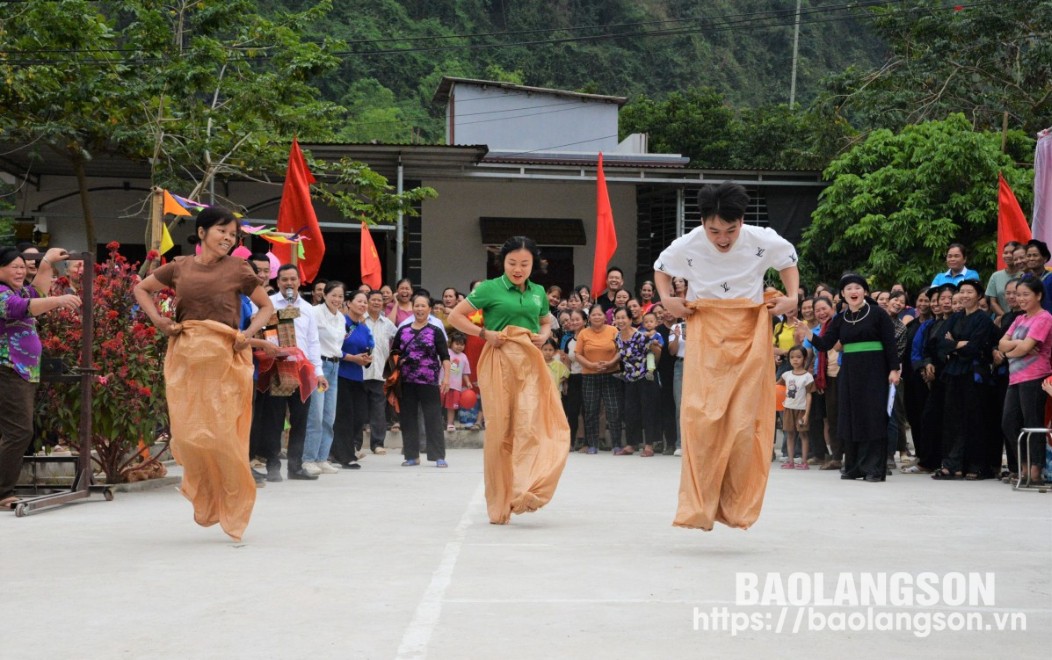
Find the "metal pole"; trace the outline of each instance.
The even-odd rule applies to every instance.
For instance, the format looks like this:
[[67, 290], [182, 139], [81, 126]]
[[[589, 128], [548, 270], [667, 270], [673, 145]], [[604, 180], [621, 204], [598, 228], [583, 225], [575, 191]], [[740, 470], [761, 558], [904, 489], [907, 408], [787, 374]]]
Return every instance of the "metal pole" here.
[[685, 233], [685, 192], [683, 188], [677, 188], [676, 211], [676, 237], [682, 237]]
[[796, 81], [797, 73], [798, 49], [800, 22], [801, 0], [797, 0], [793, 46], [792, 68], [791, 77], [791, 85], [789, 103], [790, 109], [794, 108], [795, 102]]
[[81, 254], [84, 263], [81, 284], [84, 303], [81, 309], [82, 329], [80, 398], [81, 404], [79, 425], [80, 443], [80, 452], [78, 458], [78, 472], [83, 483], [74, 484], [73, 490], [87, 490], [92, 482], [91, 453], [93, 427], [92, 410], [92, 387], [95, 376], [93, 365], [93, 343], [94, 339], [93, 310], [93, 288], [95, 257], [89, 250]]
[[[397, 214], [396, 223], [396, 281], [402, 280], [403, 276], [404, 234], [404, 215], [400, 209]], [[402, 195], [404, 188], [404, 171], [402, 162], [399, 156], [397, 168], [396, 187], [396, 191], [398, 195]]]

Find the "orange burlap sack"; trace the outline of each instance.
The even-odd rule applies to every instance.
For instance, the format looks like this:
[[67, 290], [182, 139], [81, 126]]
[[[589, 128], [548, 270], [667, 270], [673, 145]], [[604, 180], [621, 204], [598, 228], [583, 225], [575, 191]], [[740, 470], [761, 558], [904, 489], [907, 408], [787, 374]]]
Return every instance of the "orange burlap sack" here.
[[531, 332], [520, 327], [510, 326], [500, 333], [506, 340], [498, 349], [487, 344], [483, 349], [478, 364], [478, 377], [486, 418], [484, 457], [485, 489], [489, 519], [493, 524], [507, 524], [511, 514], [535, 511], [549, 502], [553, 495], [566, 462], [569, 448], [569, 427], [564, 414], [559, 393], [555, 387], [541, 352], [530, 340]]
[[252, 367], [251, 351], [247, 349], [235, 353], [233, 349], [236, 331], [225, 325], [214, 321], [189, 321], [182, 324], [182, 332], [170, 338], [165, 361], [165, 378], [171, 429], [171, 450], [178, 463], [184, 467], [181, 492], [194, 505], [194, 519], [199, 525], [210, 526], [219, 523], [224, 531], [235, 540], [239, 540], [248, 524], [256, 497], [256, 490], [248, 461], [249, 442], [252, 408]]
[[687, 303], [695, 311], [687, 321], [680, 418], [683, 456], [678, 508], [673, 525], [711, 531], [715, 520], [732, 527], [747, 529], [758, 519], [762, 505], [768, 476], [775, 420], [775, 392], [772, 326], [766, 306], [745, 299], [715, 300], [706, 299]]

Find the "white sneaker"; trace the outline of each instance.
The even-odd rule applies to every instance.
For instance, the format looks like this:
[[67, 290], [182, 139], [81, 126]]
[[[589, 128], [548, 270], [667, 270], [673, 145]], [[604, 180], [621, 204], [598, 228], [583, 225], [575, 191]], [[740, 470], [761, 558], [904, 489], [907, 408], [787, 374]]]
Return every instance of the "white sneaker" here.
[[682, 456], [682, 450], [681, 448], [677, 448], [674, 452], [673, 456]]
[[307, 473], [315, 476], [319, 475], [323, 472], [317, 463], [311, 462], [304, 462], [302, 465], [302, 469]]
[[339, 473], [339, 468], [338, 468], [327, 461], [319, 461], [314, 464], [319, 469], [321, 474], [334, 474]]

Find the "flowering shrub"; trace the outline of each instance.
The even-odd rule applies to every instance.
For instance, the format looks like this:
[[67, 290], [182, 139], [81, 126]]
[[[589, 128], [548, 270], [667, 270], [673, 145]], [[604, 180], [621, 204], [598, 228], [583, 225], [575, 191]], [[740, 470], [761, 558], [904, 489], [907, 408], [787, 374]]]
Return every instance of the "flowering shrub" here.
[[[123, 483], [128, 469], [142, 467], [137, 449], [140, 441], [148, 447], [168, 424], [162, 367], [168, 339], [154, 327], [136, 305], [132, 291], [140, 279], [135, 269], [119, 252], [119, 242], [107, 244], [110, 255], [108, 261], [96, 265], [93, 286], [94, 333], [93, 366], [97, 369], [92, 388], [93, 442], [96, 462], [105, 474], [108, 483]], [[43, 382], [38, 392], [36, 426], [45, 436], [54, 435], [67, 439], [75, 448], [79, 445], [80, 383]], [[61, 357], [68, 366], [80, 365], [81, 333], [80, 310], [65, 310], [44, 315], [37, 322], [45, 357]], [[57, 290], [69, 287], [60, 277], [55, 283]]]

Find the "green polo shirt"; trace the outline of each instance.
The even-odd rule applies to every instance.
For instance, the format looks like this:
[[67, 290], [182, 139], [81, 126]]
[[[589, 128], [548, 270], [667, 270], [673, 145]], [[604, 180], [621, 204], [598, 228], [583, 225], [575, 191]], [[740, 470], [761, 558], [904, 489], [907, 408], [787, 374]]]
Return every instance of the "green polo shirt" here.
[[550, 314], [547, 298], [543, 287], [528, 280], [526, 282], [525, 291], [520, 291], [505, 274], [500, 277], [488, 280], [479, 284], [467, 298], [468, 303], [477, 310], [483, 311], [484, 325], [487, 330], [499, 331], [509, 326], [518, 326], [536, 333], [540, 332], [540, 319]]

